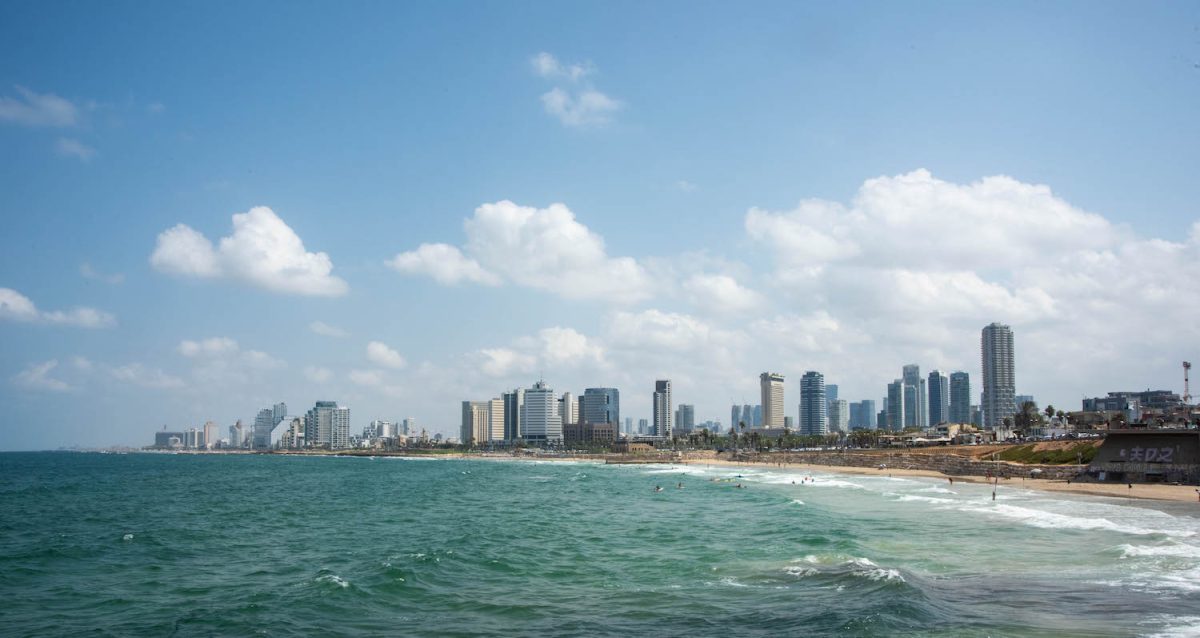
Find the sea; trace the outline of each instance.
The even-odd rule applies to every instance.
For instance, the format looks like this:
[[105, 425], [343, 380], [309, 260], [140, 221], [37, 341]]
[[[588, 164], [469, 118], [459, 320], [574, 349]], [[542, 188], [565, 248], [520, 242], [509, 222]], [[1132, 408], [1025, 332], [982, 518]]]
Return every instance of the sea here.
[[936, 479], [723, 466], [609, 465], [594, 463], [254, 455], [0, 453], [0, 635], [13, 636], [890, 636], [1200, 636], [1200, 504], [1054, 494], [1022, 489], [1019, 479], [993, 487]]

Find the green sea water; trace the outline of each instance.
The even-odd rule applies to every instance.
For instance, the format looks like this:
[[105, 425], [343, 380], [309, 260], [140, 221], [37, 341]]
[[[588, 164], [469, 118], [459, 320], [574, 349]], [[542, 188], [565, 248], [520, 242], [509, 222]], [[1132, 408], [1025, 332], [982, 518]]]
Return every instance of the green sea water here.
[[260, 456], [0, 453], [0, 634], [7, 636], [88, 635], [112, 636], [521, 635], [777, 636], [781, 635], [1056, 636], [1200, 635], [1200, 504], [1144, 502], [1038, 493], [1003, 484], [994, 502], [989, 487], [942, 481], [720, 467], [608, 466], [597, 464]]

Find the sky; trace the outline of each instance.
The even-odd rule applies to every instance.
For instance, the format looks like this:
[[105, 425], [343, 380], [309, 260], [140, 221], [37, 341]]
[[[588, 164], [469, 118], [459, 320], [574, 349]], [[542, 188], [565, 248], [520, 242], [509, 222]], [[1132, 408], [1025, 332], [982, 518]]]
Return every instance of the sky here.
[[617, 386], [624, 417], [649, 418], [654, 379], [672, 378], [675, 403], [694, 403], [697, 419], [728, 422], [730, 403], [759, 403], [758, 374], [784, 373], [788, 414], [797, 414], [800, 375], [816, 369], [849, 400], [881, 399], [904, 364], [971, 374], [974, 395], [980, 391], [979, 330], [993, 321], [1011, 325], [1015, 336], [1017, 392], [1068, 409], [1111, 390], [1183, 389], [1181, 362], [1200, 358], [1200, 5], [1193, 2], [820, 3], [598, 2], [384, 2], [106, 3], [10, 1], [0, 4], [0, 317], [0, 450], [150, 444], [155, 430], [252, 420], [258, 409], [284, 400], [295, 415], [324, 399], [350, 406], [355, 433], [373, 419], [413, 418], [428, 431], [457, 435], [463, 400], [484, 400], [543, 379], [558, 392]]

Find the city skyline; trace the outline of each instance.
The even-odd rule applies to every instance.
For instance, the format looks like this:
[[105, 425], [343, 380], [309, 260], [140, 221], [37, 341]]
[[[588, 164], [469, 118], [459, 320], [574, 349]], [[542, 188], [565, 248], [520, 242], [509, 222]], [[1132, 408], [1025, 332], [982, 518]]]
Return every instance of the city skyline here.
[[[694, 405], [696, 422], [728, 418], [731, 404], [759, 404], [761, 371], [820, 371], [848, 401], [879, 400], [905, 364], [971, 375], [974, 405], [983, 386], [978, 331], [993, 321], [1010, 326], [1019, 339], [1015, 392], [1070, 408], [1082, 397], [1143, 388], [1182, 390], [1181, 362], [1198, 360], [1200, 279], [1188, 276], [1200, 255], [1195, 166], [1200, 165], [1200, 73], [1191, 5], [777, 5], [747, 14], [728, 6], [655, 5], [537, 5], [537, 10], [464, 12], [460, 5], [358, 5], [332, 16], [273, 6], [151, 5], [130, 13], [84, 4], [63, 12], [9, 4], [0, 11], [0, 205], [7, 227], [0, 241], [0, 398], [11, 411], [0, 430], [0, 450], [144, 444], [148, 431], [252, 422], [262, 406], [335, 398], [354, 408], [355, 427], [411, 414], [432, 433], [458, 434], [463, 399], [486, 401], [543, 375], [558, 390], [601, 386], [625, 389], [622, 411], [635, 419], [652, 416], [652, 382], [671, 378], [674, 401]], [[783, 416], [796, 416], [795, 380]], [[313, 47], [351, 39], [355, 47]]]

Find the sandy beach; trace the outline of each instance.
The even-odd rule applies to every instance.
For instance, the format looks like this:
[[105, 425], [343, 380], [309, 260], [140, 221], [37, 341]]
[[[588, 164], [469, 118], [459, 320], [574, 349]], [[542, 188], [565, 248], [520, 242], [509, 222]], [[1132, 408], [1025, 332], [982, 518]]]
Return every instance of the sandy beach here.
[[[1196, 502], [1200, 506], [1200, 493], [1195, 485], [1133, 484], [1131, 488], [1127, 484], [1069, 483], [1065, 481], [1027, 478], [1001, 478], [998, 485], [1002, 488], [1007, 487], [1100, 496], [1190, 502]], [[875, 469], [861, 467], [787, 463], [771, 463], [739, 462], [717, 459], [695, 459], [697, 460], [664, 461], [671, 464], [714, 465], [740, 467], [768, 467], [780, 469], [859, 475], [880, 475], [902, 477], [918, 477], [935, 478], [948, 481], [949, 477], [941, 472], [926, 470], [896, 469]], [[953, 476], [954, 482], [989, 483], [989, 479], [979, 476]]]

